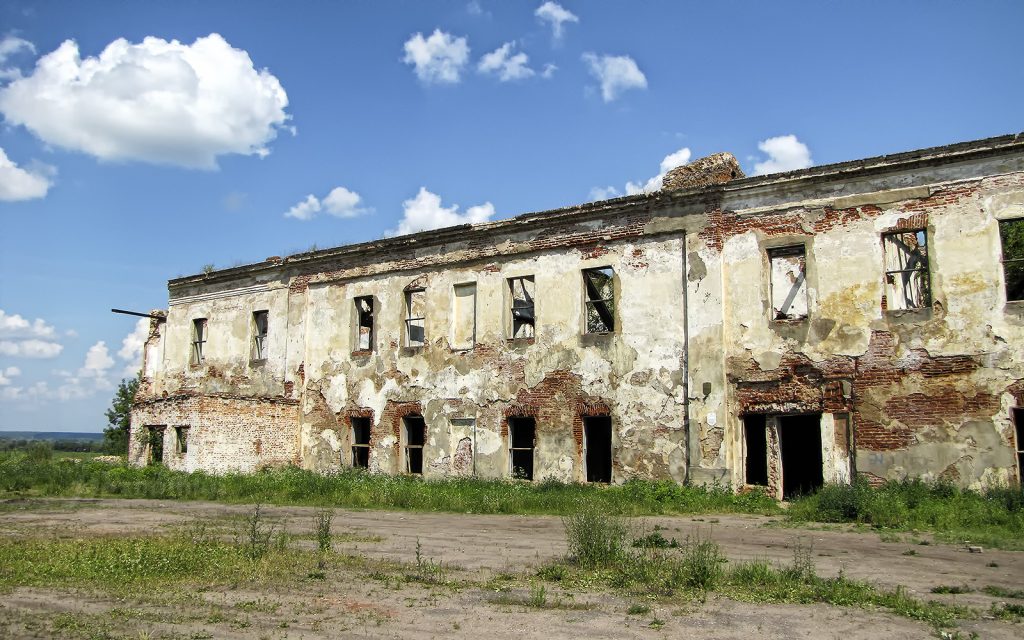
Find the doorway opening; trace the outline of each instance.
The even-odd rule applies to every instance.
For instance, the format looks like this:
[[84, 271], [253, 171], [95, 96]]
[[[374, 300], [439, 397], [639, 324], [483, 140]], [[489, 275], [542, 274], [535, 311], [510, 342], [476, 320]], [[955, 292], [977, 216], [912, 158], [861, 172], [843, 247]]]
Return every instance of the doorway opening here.
[[531, 417], [508, 418], [509, 432], [511, 476], [520, 479], [533, 480], [534, 467], [535, 419]]
[[612, 479], [612, 441], [611, 420], [610, 416], [594, 416], [592, 417], [583, 417], [585, 454], [585, 465], [587, 482], [598, 483], [610, 483]]
[[366, 417], [356, 417], [354, 416], [350, 418], [351, 427], [352, 457], [352, 466], [359, 468], [368, 468], [370, 446], [371, 424], [370, 418]]
[[147, 462], [148, 465], [156, 465], [163, 464], [164, 460], [164, 442], [165, 426], [148, 426], [147, 431], [149, 455]]
[[782, 466], [783, 498], [786, 499], [811, 493], [823, 485], [823, 470], [821, 428], [821, 414], [806, 414], [808, 415], [778, 416], [778, 428]]
[[416, 415], [410, 415], [403, 418], [405, 441], [405, 452], [406, 472], [412, 474], [422, 474], [423, 466], [423, 450], [425, 439], [425, 422], [422, 416]]
[[767, 452], [766, 419], [765, 415], [746, 415], [744, 419], [745, 457], [745, 484], [767, 486], [768, 482]]

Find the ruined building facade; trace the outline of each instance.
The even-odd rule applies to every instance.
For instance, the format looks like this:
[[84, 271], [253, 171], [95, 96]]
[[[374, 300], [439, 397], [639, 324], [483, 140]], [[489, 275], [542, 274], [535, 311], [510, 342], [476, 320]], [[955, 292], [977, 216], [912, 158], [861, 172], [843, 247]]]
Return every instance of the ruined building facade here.
[[1023, 134], [746, 179], [730, 155], [722, 154], [670, 172], [658, 192], [291, 256], [169, 281], [169, 309], [154, 313], [139, 392], [132, 413], [130, 460], [140, 465], [158, 455], [171, 468], [227, 472], [290, 464], [326, 472], [355, 465], [377, 472], [616, 483], [635, 478], [766, 486], [779, 498], [860, 474], [874, 481], [915, 476], [973, 486], [1019, 483], [1024, 408], [1024, 138]]

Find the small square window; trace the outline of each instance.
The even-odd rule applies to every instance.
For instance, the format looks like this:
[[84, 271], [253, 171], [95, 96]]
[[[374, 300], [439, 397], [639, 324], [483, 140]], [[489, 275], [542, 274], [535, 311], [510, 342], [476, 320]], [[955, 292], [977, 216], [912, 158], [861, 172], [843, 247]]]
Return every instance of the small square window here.
[[256, 360], [264, 360], [266, 356], [267, 339], [268, 335], [269, 312], [265, 310], [253, 312], [252, 320], [253, 320], [252, 330], [253, 336], [253, 341], [251, 353], [251, 359]]
[[194, 365], [200, 365], [204, 363], [204, 350], [207, 337], [207, 318], [197, 318], [192, 321], [192, 342], [191, 363]]
[[883, 234], [883, 240], [885, 259], [885, 290], [887, 310], [907, 310], [927, 308], [931, 305], [927, 236], [925, 230], [919, 229]]
[[1024, 219], [999, 221], [999, 227], [1002, 251], [1002, 260], [1005, 282], [1007, 301], [1015, 301], [1024, 300]]
[[535, 288], [533, 275], [507, 279], [510, 301], [510, 317], [511, 321], [509, 337], [513, 339], [520, 338], [535, 338], [535, 311], [534, 294]]
[[583, 276], [585, 291], [585, 333], [605, 333], [614, 331], [615, 327], [614, 314], [614, 270], [610, 267], [583, 270]]

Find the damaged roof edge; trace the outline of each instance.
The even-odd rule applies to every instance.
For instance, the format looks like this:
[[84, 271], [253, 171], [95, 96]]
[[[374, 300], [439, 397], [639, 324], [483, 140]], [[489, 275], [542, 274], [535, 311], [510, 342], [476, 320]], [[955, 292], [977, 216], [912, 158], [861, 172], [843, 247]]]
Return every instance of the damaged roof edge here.
[[869, 174], [894, 168], [907, 168], [922, 164], [943, 164], [1018, 149], [1024, 152], [1024, 132], [983, 139], [817, 166], [786, 172], [736, 179], [726, 183], [667, 192], [659, 191], [579, 204], [543, 211], [526, 213], [510, 218], [492, 222], [459, 225], [298, 254], [169, 280], [168, 289], [191, 284], [222, 282], [238, 276], [358, 253], [375, 252], [392, 252], [408, 248], [441, 244], [454, 239], [464, 239], [467, 231], [486, 235], [521, 225], [532, 226], [570, 216], [624, 212], [653, 203], [677, 204], [711, 192], [733, 192], [765, 186], [826, 180], [839, 176], [847, 177], [852, 174]]

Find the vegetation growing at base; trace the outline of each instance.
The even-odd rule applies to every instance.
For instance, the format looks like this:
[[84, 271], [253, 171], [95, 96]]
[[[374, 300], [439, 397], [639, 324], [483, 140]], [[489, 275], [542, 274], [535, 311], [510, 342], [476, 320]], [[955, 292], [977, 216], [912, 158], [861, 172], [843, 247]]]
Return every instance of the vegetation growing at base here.
[[982, 492], [962, 489], [945, 482], [928, 483], [918, 479], [889, 482], [879, 487], [873, 487], [859, 478], [849, 485], [827, 485], [812, 495], [794, 501], [786, 513], [792, 522], [850, 522], [890, 529], [935, 531], [943, 540], [1024, 550], [1024, 491], [1020, 488], [992, 488]]
[[711, 513], [780, 513], [775, 502], [760, 491], [736, 496], [728, 487], [690, 487], [667, 481], [632, 481], [612, 487], [546, 481], [534, 484], [514, 481], [461, 478], [426, 480], [417, 477], [371, 474], [361, 470], [348, 470], [326, 475], [293, 467], [266, 470], [253, 474], [212, 475], [201, 472], [183, 473], [158, 465], [140, 468], [83, 461], [79, 463], [31, 460], [21, 454], [0, 455], [0, 496], [108, 497], [205, 500], [233, 503], [254, 503], [478, 513], [571, 514], [588, 504], [600, 511], [624, 515]]
[[[637, 596], [658, 598], [679, 597], [705, 598], [708, 592], [717, 592], [737, 600], [762, 603], [820, 603], [867, 608], [882, 608], [901, 616], [926, 622], [937, 628], [951, 627], [958, 619], [974, 618], [978, 614], [969, 608], [915, 599], [901, 587], [894, 589], [880, 588], [868, 582], [848, 579], [843, 575], [824, 577], [817, 575], [811, 548], [798, 540], [793, 546], [793, 561], [786, 565], [776, 565], [760, 559], [731, 564], [711, 537], [688, 538], [678, 549], [654, 548], [638, 549], [627, 544], [628, 530], [617, 517], [589, 512], [566, 517], [566, 539], [569, 552], [565, 562], [545, 565], [537, 574], [542, 579], [559, 581], [564, 584], [601, 582]], [[641, 533], [633, 541], [648, 539], [651, 535]], [[1011, 609], [1004, 616], [1016, 615]]]
[[[326, 475], [293, 467], [270, 469], [258, 473], [215, 475], [172, 471], [159, 465], [143, 468], [53, 459], [42, 450], [23, 452], [0, 453], [0, 496], [109, 497], [200, 500], [224, 502], [498, 514], [550, 514], [568, 516], [567, 527], [588, 514], [627, 516], [720, 513], [784, 514], [790, 522], [858, 523], [888, 530], [931, 531], [946, 541], [1024, 550], [1024, 492], [1019, 488], [995, 488], [980, 492], [958, 488], [950, 484], [909, 480], [873, 487], [859, 480], [850, 485], [829, 485], [814, 494], [793, 501], [785, 512], [762, 491], [737, 494], [725, 486], [697, 487], [666, 481], [635, 480], [609, 487], [548, 481], [536, 483], [468, 478], [432, 479], [367, 473], [362, 470], [348, 470]], [[638, 546], [658, 548], [670, 542], [654, 536], [637, 542]]]

